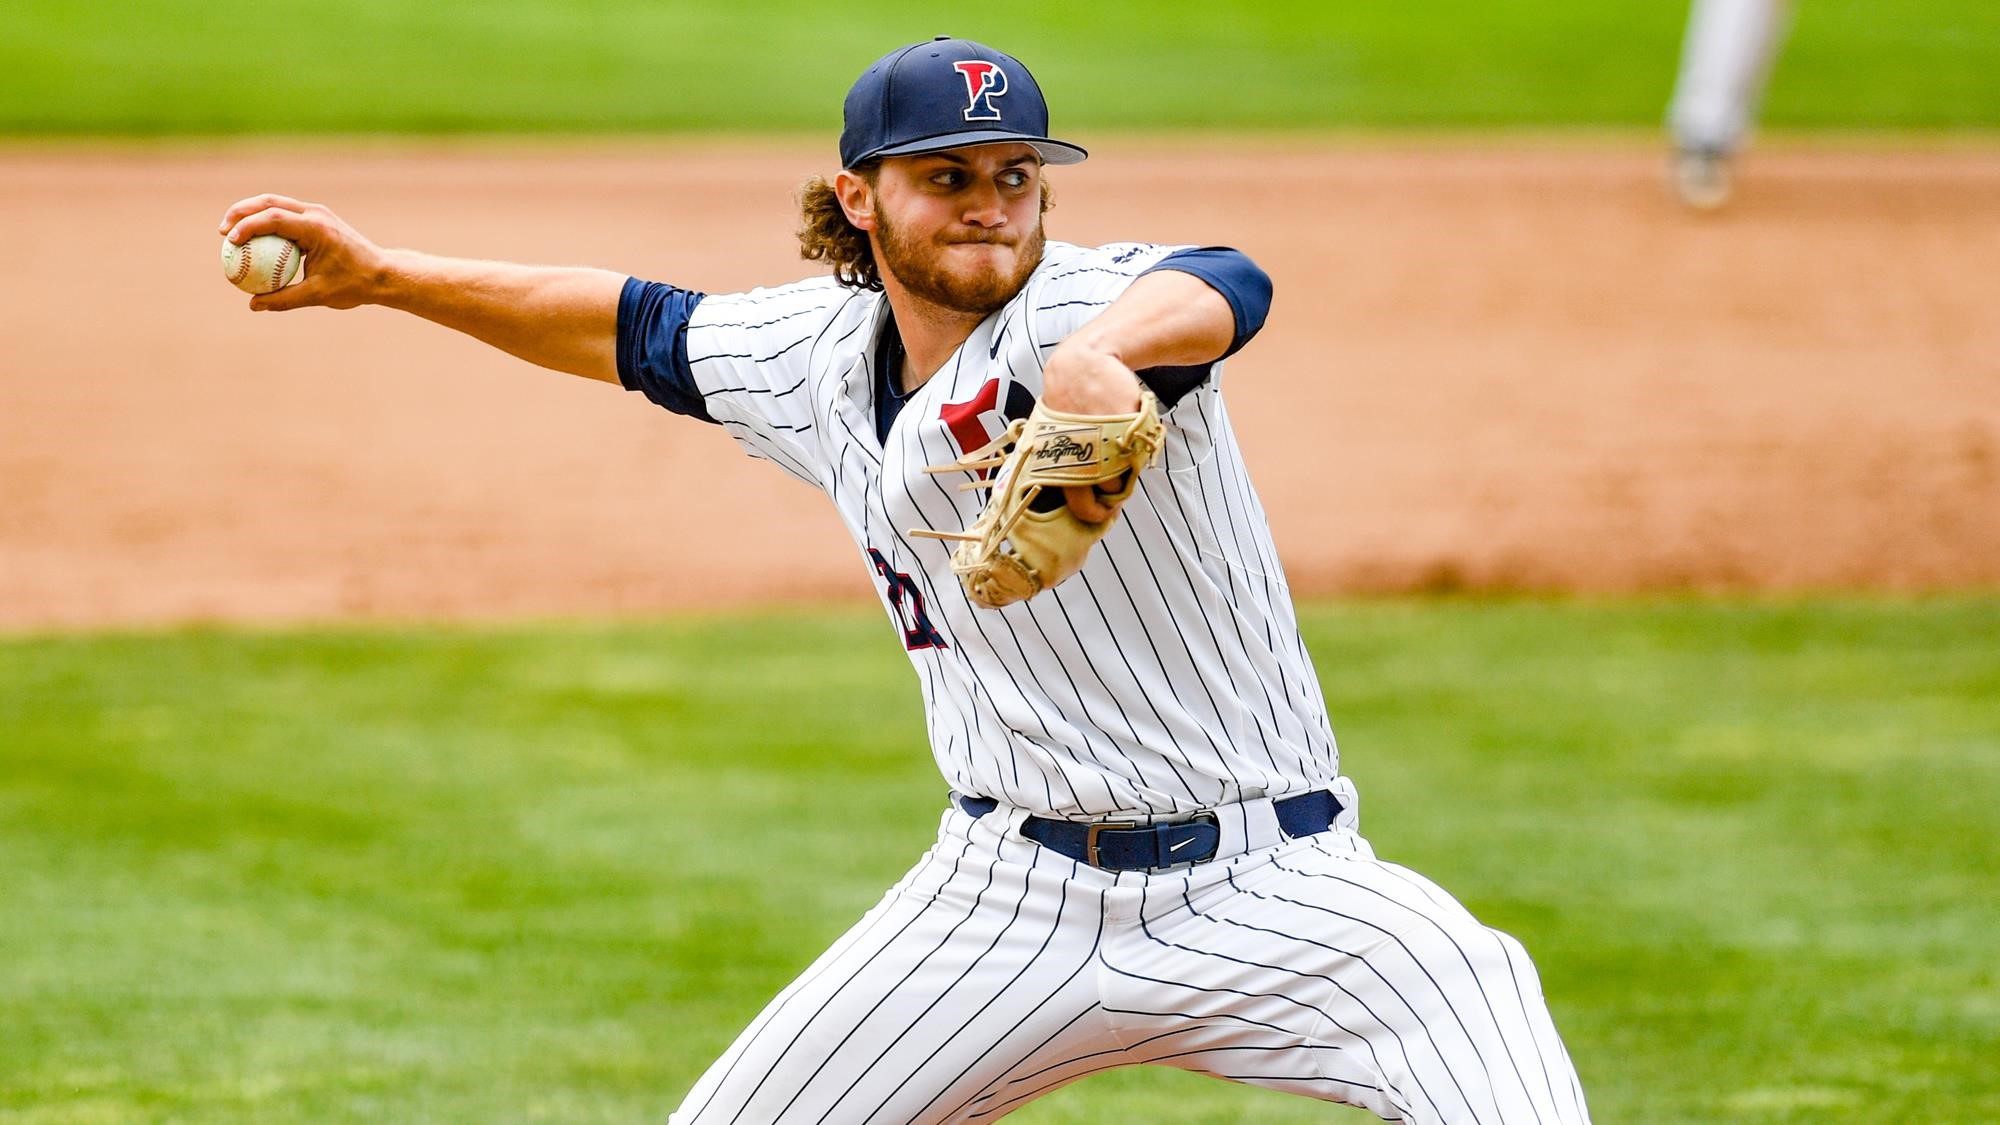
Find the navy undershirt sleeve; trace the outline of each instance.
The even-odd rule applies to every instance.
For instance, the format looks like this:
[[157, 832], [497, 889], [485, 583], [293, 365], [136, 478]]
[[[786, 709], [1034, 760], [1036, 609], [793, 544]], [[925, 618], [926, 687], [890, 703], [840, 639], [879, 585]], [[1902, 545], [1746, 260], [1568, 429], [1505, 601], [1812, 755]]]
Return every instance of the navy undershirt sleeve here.
[[687, 350], [688, 321], [705, 294], [628, 277], [621, 292], [617, 318], [617, 365], [620, 382], [627, 390], [643, 392], [649, 400], [671, 411], [713, 423], [694, 378]]
[[[1174, 269], [1201, 278], [1228, 301], [1235, 321], [1232, 342], [1221, 359], [1237, 353], [1261, 329], [1269, 312], [1273, 286], [1268, 275], [1244, 253], [1228, 247], [1206, 247], [1173, 252], [1143, 272]], [[1154, 367], [1137, 373], [1168, 408], [1207, 379], [1211, 364], [1182, 367]]]

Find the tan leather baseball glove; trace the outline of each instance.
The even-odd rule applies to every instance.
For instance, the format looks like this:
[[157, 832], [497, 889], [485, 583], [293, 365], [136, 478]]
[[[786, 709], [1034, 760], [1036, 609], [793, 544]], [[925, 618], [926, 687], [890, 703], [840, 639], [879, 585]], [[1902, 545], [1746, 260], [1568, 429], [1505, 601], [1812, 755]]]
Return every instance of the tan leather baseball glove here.
[[[1116, 518], [1115, 508], [1131, 496], [1140, 473], [1157, 457], [1166, 433], [1155, 395], [1143, 389], [1138, 410], [1118, 415], [1076, 415], [1049, 410], [1039, 401], [1027, 419], [1017, 420], [993, 442], [950, 463], [925, 469], [929, 473], [979, 472], [982, 478], [959, 485], [962, 490], [992, 489], [988, 503], [966, 532], [911, 530], [913, 536], [960, 542], [952, 556], [952, 567], [973, 603], [993, 609], [1028, 598], [1074, 574]], [[1114, 515], [1099, 523], [1078, 518], [1065, 501], [1065, 487], [1091, 487]]]

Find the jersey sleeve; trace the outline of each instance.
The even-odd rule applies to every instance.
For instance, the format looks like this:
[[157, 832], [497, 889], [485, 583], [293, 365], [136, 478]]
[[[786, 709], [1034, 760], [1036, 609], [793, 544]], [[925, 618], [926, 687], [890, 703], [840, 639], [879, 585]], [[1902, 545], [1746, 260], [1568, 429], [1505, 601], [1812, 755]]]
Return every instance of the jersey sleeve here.
[[694, 381], [686, 352], [688, 319], [706, 294], [629, 277], [621, 292], [617, 321], [617, 363], [620, 382], [627, 390], [640, 392], [653, 402], [671, 411], [713, 423]]
[[[1163, 246], [1124, 242], [1082, 251], [1053, 267], [1032, 292], [1031, 333], [1044, 353], [1104, 310], [1139, 276], [1162, 269], [1189, 273], [1202, 279], [1229, 302], [1234, 321], [1233, 341], [1222, 359], [1234, 354], [1261, 329], [1270, 304], [1271, 286], [1268, 275], [1240, 251], [1223, 247]], [[1140, 377], [1169, 407], [1213, 376], [1218, 362], [1186, 367], [1156, 367], [1139, 372]]]
[[815, 341], [822, 336], [843, 299], [838, 291], [814, 282], [738, 294], [704, 295], [634, 278], [627, 282], [620, 301], [618, 359], [620, 382], [666, 409], [725, 427], [749, 455], [770, 461], [807, 483], [820, 486], [822, 458], [808, 383]]

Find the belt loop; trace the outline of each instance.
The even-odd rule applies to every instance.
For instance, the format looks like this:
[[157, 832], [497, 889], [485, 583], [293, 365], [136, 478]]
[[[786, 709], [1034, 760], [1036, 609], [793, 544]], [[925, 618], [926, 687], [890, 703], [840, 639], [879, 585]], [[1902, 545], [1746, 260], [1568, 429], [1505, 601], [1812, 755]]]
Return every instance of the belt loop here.
[[1225, 833], [1225, 845], [1229, 854], [1240, 854], [1276, 846], [1287, 839], [1278, 823], [1273, 800], [1267, 796], [1243, 801], [1218, 811], [1224, 825], [1229, 826]]

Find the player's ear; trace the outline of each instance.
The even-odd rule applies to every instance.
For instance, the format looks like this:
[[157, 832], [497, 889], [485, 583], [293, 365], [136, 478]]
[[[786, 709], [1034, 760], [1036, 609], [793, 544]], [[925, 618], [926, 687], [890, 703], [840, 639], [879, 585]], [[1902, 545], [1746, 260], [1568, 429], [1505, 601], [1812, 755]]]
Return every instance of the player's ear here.
[[833, 189], [849, 222], [859, 230], [870, 231], [875, 230], [875, 190], [866, 177], [852, 170], [844, 169], [835, 176]]

